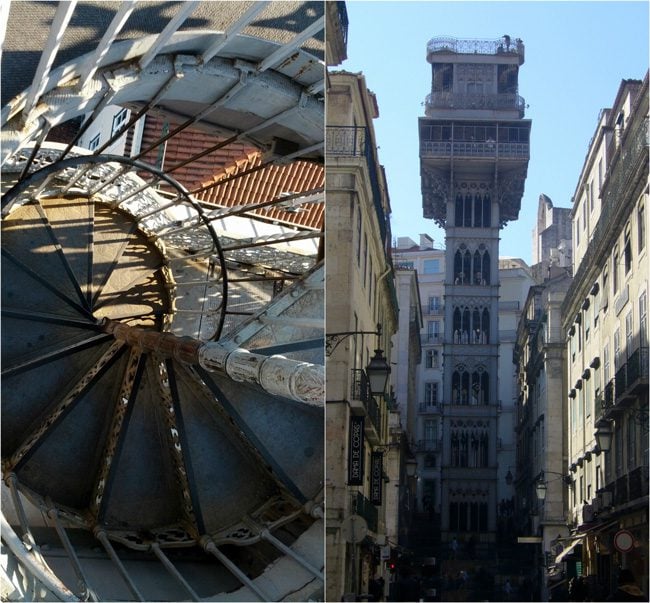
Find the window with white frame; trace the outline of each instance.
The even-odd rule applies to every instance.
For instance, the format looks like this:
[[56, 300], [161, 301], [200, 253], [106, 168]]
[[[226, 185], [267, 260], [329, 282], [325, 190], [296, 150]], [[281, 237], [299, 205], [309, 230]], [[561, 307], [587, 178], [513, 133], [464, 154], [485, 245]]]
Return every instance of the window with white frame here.
[[441, 307], [441, 302], [440, 304], [441, 298], [438, 296], [430, 296], [428, 302], [429, 307], [429, 311], [430, 313], [439, 312]]
[[438, 402], [438, 394], [439, 384], [436, 382], [426, 382], [424, 395], [425, 397], [424, 402], [426, 406], [436, 406]]
[[624, 235], [624, 246], [623, 251], [624, 267], [626, 276], [630, 271], [632, 267], [632, 252], [631, 235], [630, 224], [628, 223], [625, 228]]
[[613, 292], [616, 293], [619, 287], [619, 268], [618, 264], [619, 262], [619, 248], [618, 244], [615, 244], [613, 249], [612, 260], [612, 280]]
[[620, 344], [620, 333], [618, 327], [614, 333], [614, 339], [613, 337], [614, 345], [614, 367], [616, 371], [621, 367], [622, 361], [622, 354]]
[[111, 136], [115, 135], [127, 121], [129, 116], [129, 110], [123, 107], [113, 118], [112, 123]]
[[640, 346], [644, 347], [648, 347], [648, 337], [647, 314], [647, 301], [646, 292], [644, 291], [639, 298], [639, 326]]
[[637, 213], [637, 230], [638, 248], [639, 252], [644, 249], [645, 245], [645, 217], [644, 202], [642, 201], [639, 206]]
[[425, 364], [426, 368], [439, 368], [439, 351], [437, 350], [430, 349], [426, 351], [425, 360]]
[[440, 259], [429, 259], [423, 261], [423, 274], [436, 274], [440, 272]]
[[440, 321], [436, 320], [427, 322], [427, 330], [428, 340], [434, 342], [439, 341], [440, 337]]
[[98, 133], [91, 139], [88, 145], [88, 149], [92, 151], [93, 151], [98, 148], [100, 143], [101, 133]]
[[631, 308], [627, 313], [625, 319], [626, 355], [628, 358], [633, 351], [634, 340], [633, 327], [633, 316]]

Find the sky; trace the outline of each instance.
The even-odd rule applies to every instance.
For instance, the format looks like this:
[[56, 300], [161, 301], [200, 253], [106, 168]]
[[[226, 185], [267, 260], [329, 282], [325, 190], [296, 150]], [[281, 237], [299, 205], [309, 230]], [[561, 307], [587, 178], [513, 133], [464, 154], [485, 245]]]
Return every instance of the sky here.
[[367, 87], [377, 95], [380, 116], [374, 121], [379, 160], [385, 167], [392, 210], [391, 223], [393, 237], [408, 236], [418, 242], [420, 233], [430, 234], [436, 247], [444, 247], [444, 232], [431, 220], [422, 218], [417, 122], [424, 113], [424, 100], [431, 87], [431, 66], [426, 60], [426, 44], [432, 37], [449, 36], [461, 39], [495, 40], [506, 34], [524, 41], [526, 59], [519, 72], [519, 93], [527, 103], [525, 118], [532, 120], [530, 160], [519, 219], [508, 224], [501, 233], [500, 256], [520, 257], [530, 264], [532, 252], [532, 235], [540, 193], [549, 196], [556, 207], [570, 207], [591, 138], [595, 134], [600, 109], [612, 107], [622, 79], [643, 79], [648, 68], [649, 5], [647, 1], [579, 1], [545, 0], [524, 2], [498, 1], [408, 1], [346, 0], [349, 21], [347, 53], [348, 59], [334, 69], [365, 73]]

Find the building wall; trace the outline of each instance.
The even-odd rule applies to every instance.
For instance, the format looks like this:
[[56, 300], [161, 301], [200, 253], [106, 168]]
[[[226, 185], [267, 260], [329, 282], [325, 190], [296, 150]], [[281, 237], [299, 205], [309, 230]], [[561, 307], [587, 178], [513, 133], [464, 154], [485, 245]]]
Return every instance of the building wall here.
[[[562, 308], [567, 351], [568, 393], [568, 450], [567, 467], [575, 481], [568, 505], [568, 517], [573, 527], [583, 526], [595, 517], [611, 522], [612, 527], [600, 534], [599, 538], [610, 538], [617, 529], [628, 528], [640, 544], [624, 557], [614, 549], [597, 551], [595, 535], [587, 531], [583, 556], [587, 572], [596, 575], [604, 587], [611, 588], [616, 565], [630, 566], [640, 575], [647, 594], [648, 400], [648, 337], [647, 314], [648, 283], [647, 218], [648, 194], [648, 79], [643, 80], [623, 80], [611, 109], [603, 111], [576, 189], [572, 214], [574, 235], [580, 234], [580, 243], [574, 241], [575, 277]], [[613, 431], [611, 451], [599, 454], [594, 433], [603, 420]], [[588, 191], [592, 182], [602, 184], [592, 212]]]
[[[397, 514], [394, 496], [383, 497], [382, 504], [370, 503], [370, 461], [372, 452], [387, 452], [391, 443], [389, 425], [395, 425], [393, 406], [389, 395], [366, 400], [353, 385], [378, 347], [382, 349], [386, 358], [391, 358], [391, 338], [397, 328], [397, 305], [389, 249], [390, 233], [388, 221], [389, 204], [383, 172], [377, 160], [372, 121], [378, 114], [375, 97], [367, 90], [364, 75], [338, 72], [329, 74], [327, 138], [328, 166], [326, 179], [328, 236], [326, 242], [327, 272], [326, 280], [327, 326], [328, 340], [334, 341], [333, 333], [374, 331], [381, 325], [382, 337], [371, 334], [350, 336], [343, 339], [329, 357], [327, 363], [328, 377], [326, 419], [327, 463], [326, 467], [327, 529], [327, 600], [339, 600], [348, 592], [367, 592], [369, 579], [384, 569], [377, 566], [368, 542], [381, 546], [386, 544], [387, 518]], [[365, 471], [361, 485], [348, 485], [348, 453], [351, 416], [363, 416], [365, 423], [363, 443]], [[365, 542], [352, 544], [346, 525], [352, 515], [362, 515], [370, 525]], [[390, 488], [399, 482], [399, 475], [388, 475]], [[390, 459], [384, 465], [384, 472], [398, 465]]]
[[414, 394], [409, 400], [407, 429], [409, 439], [417, 461], [416, 512], [435, 511], [439, 513], [441, 492], [440, 488], [441, 446], [443, 427], [442, 423], [443, 383], [444, 292], [445, 250], [434, 248], [432, 240], [425, 235], [421, 235], [419, 245], [407, 237], [400, 237], [394, 252], [395, 264], [399, 269], [416, 271], [422, 310], [422, 327], [418, 334], [422, 348], [422, 357], [413, 384]]

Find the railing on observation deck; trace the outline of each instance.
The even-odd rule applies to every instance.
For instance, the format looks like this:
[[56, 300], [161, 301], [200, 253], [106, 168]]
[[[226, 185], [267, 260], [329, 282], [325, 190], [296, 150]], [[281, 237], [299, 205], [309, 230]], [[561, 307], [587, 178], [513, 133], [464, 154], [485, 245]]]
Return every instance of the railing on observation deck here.
[[521, 118], [525, 113], [526, 103], [524, 98], [516, 94], [477, 94], [455, 93], [443, 91], [445, 92], [435, 92], [427, 95], [425, 99], [425, 112], [428, 116], [429, 109], [459, 109], [504, 110], [517, 110]]
[[421, 156], [432, 157], [465, 157], [514, 158], [529, 159], [530, 147], [529, 143], [519, 143], [509, 142], [505, 143], [485, 142], [476, 142], [422, 141], [420, 147], [420, 152]]
[[495, 40], [459, 39], [451, 37], [436, 37], [431, 39], [427, 44], [427, 59], [430, 54], [439, 53], [475, 54], [492, 55], [510, 54], [520, 56], [520, 62], [523, 62], [525, 51], [524, 43], [519, 39], [512, 40], [508, 35]]

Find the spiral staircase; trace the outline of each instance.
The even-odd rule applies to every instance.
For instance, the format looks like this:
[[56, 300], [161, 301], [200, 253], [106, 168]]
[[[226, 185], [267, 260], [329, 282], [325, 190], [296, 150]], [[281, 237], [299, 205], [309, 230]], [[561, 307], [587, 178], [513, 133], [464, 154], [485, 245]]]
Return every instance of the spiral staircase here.
[[[308, 190], [286, 190], [262, 202], [230, 203], [219, 183], [253, 177], [263, 182], [274, 166], [323, 161], [323, 64], [307, 49], [317, 43], [323, 20], [319, 3], [267, 2], [103, 3], [111, 18], [86, 53], [53, 69], [57, 53], [71, 51], [65, 35], [97, 2], [62, 2], [57, 5], [29, 87], [2, 108], [2, 468], [3, 474], [2, 597], [9, 600], [298, 601], [323, 597], [323, 259], [319, 252], [322, 227], [293, 227], [290, 214], [323, 201], [322, 185]], [[148, 164], [144, 152], [129, 157], [106, 152], [138, 120], [154, 112], [175, 124], [149, 150], [193, 127], [214, 136], [214, 147], [191, 156], [184, 165], [240, 142], [260, 151], [261, 166], [204, 186], [214, 190], [209, 203], [174, 177], [175, 169]], [[131, 119], [93, 152], [76, 145], [109, 104], [130, 108]], [[154, 35], [139, 36], [127, 24], [154, 3], [176, 10]], [[64, 143], [51, 140], [58, 126], [80, 119], [81, 126]], [[279, 40], [245, 34], [271, 22], [283, 33]], [[10, 3], [9, 32], [13, 13], [35, 2]], [[299, 11], [305, 28], [293, 35], [290, 30]], [[190, 16], [205, 24], [202, 29], [184, 27]], [[286, 220], [268, 217], [267, 210], [286, 213]]]

